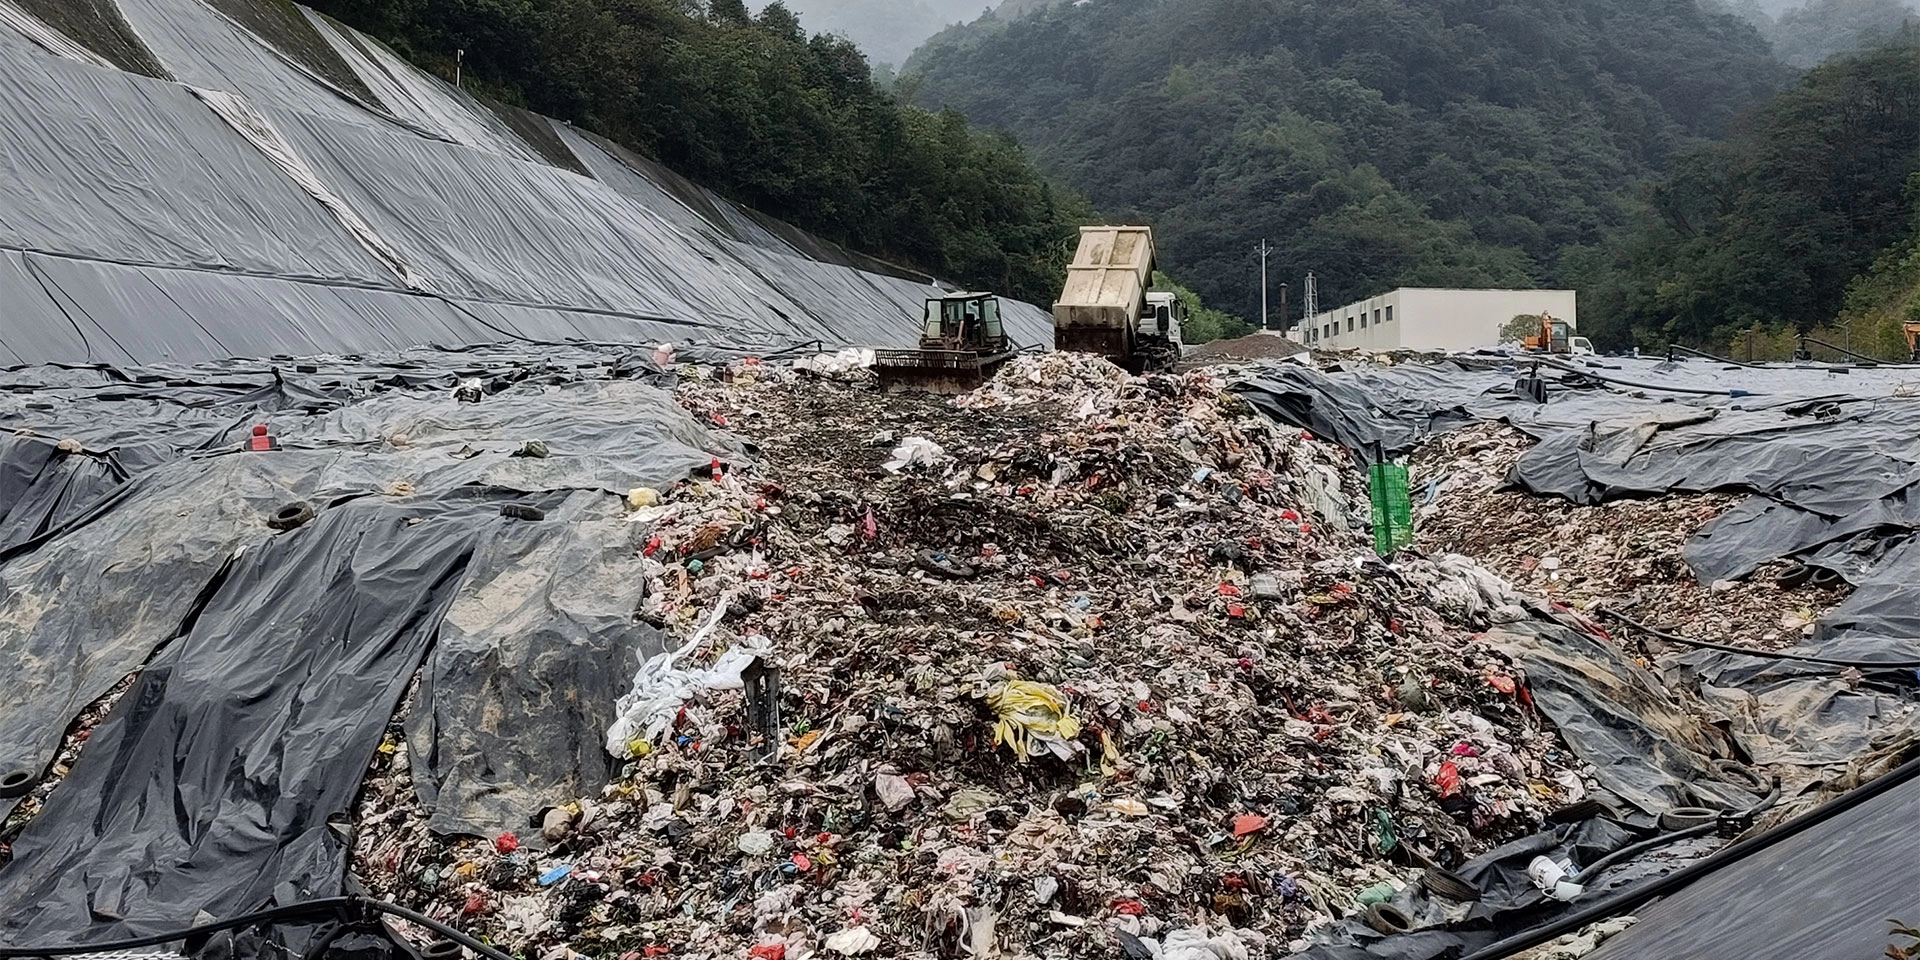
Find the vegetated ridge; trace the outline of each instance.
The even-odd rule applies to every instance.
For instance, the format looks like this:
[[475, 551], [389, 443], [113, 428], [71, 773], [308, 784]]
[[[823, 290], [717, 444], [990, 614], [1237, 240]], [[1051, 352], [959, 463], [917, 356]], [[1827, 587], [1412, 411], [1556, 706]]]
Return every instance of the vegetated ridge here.
[[873, 81], [866, 57], [849, 40], [824, 34], [808, 35], [792, 12], [777, 2], [753, 16], [741, 0], [545, 0], [473, 0], [458, 4], [421, 0], [315, 0], [313, 7], [382, 39], [416, 63], [451, 79], [457, 51], [464, 50], [463, 83], [474, 91], [576, 123], [648, 155], [731, 198], [856, 250], [1032, 302], [1051, 303], [1072, 247], [1074, 225], [1087, 216], [1084, 200], [1050, 186], [1011, 138], [970, 127], [961, 115], [906, 107]]
[[1276, 280], [1317, 274], [1322, 305], [1333, 305], [1399, 285], [1524, 286], [1570, 283], [1569, 258], [1629, 221], [1637, 187], [1695, 142], [1714, 137], [1793, 78], [1750, 23], [1687, 0], [1502, 0], [1492, 3], [1373, 0], [1335, 4], [1306, 0], [1103, 0], [1046, 7], [1010, 21], [1005, 14], [942, 34], [916, 56], [896, 89], [925, 107], [956, 107], [976, 122], [1015, 134], [1048, 172], [1064, 177], [1110, 215], [1143, 217], [1156, 226], [1167, 268], [1211, 302], [1244, 316], [1257, 313], [1258, 241], [1274, 242]]

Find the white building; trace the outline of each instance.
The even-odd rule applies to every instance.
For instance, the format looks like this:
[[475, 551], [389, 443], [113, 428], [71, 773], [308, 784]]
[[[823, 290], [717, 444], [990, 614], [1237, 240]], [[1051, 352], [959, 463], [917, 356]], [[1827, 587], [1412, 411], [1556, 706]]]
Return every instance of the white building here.
[[1499, 345], [1501, 328], [1517, 315], [1546, 313], [1578, 329], [1575, 292], [1570, 290], [1483, 290], [1424, 288], [1401, 288], [1375, 297], [1326, 311], [1290, 330], [1288, 337], [1315, 350], [1420, 351], [1458, 351]]

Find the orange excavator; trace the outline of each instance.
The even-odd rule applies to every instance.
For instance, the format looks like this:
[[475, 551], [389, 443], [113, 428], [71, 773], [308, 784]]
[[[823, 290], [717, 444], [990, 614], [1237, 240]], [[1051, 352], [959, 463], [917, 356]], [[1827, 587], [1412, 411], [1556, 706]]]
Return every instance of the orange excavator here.
[[1543, 311], [1539, 316], [1539, 328], [1535, 333], [1522, 339], [1523, 350], [1532, 353], [1567, 354], [1572, 352], [1572, 327], [1567, 321], [1555, 319]]

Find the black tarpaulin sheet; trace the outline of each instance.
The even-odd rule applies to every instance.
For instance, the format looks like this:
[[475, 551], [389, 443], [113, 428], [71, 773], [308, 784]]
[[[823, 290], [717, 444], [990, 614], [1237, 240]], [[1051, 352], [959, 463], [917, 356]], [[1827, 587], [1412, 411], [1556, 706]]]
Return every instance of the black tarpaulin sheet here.
[[[415, 786], [433, 812], [429, 828], [439, 833], [486, 835], [555, 804], [555, 797], [593, 796], [613, 772], [600, 735], [616, 718], [615, 706], [642, 645], [650, 652], [663, 648], [664, 640], [652, 629], [632, 623], [646, 583], [633, 531], [612, 499], [577, 492], [548, 510], [550, 523], [508, 525], [481, 542], [448, 611], [427, 665], [407, 732]], [[556, 725], [530, 725], [527, 717], [564, 718]]]
[[[351, 280], [390, 285], [390, 272], [362, 248], [324, 211], [181, 85], [44, 56], [0, 58], [0, 151], [0, 247], [127, 263], [176, 266], [275, 276]], [[10, 302], [8, 328], [15, 323]]]
[[[329, 821], [343, 818], [396, 701], [417, 670], [422, 684], [409, 737], [418, 787], [434, 828], [491, 835], [605, 785], [611, 769], [601, 743], [631, 664], [660, 650], [658, 635], [637, 623], [636, 526], [626, 522], [621, 496], [633, 485], [663, 486], [744, 455], [734, 441], [707, 433], [655, 386], [664, 374], [632, 351], [557, 347], [522, 353], [500, 348], [173, 367], [39, 366], [0, 372], [0, 514], [36, 532], [0, 551], [0, 655], [32, 696], [0, 699], [0, 768], [44, 771], [73, 719], [131, 672], [139, 674], [0, 866], [0, 944], [104, 939], [189, 925], [203, 911], [220, 917], [341, 889], [347, 840]], [[315, 506], [316, 520], [277, 534], [265, 519], [296, 498]], [[236, 452], [253, 422], [267, 423], [284, 448], [271, 454]], [[499, 510], [509, 500], [543, 507], [543, 521], [508, 520]], [[483, 382], [485, 400], [460, 403], [451, 388], [468, 377]], [[546, 458], [513, 456], [535, 438], [549, 446]]]
[[[1445, 960], [1491, 944], [1511, 934], [1543, 922], [1569, 908], [1547, 898], [1527, 877], [1527, 866], [1540, 855], [1579, 868], [1644, 837], [1647, 832], [1607, 818], [1594, 818], [1573, 824], [1560, 824], [1495, 848], [1459, 866], [1453, 872], [1481, 893], [1477, 900], [1457, 902], [1431, 894], [1421, 885], [1409, 885], [1390, 901], [1411, 919], [1416, 932], [1389, 936], [1375, 931], [1359, 917], [1350, 917], [1316, 934], [1313, 945], [1291, 956], [1296, 960]], [[1592, 888], [1596, 893], [1645, 878], [1649, 871], [1631, 866], [1610, 869]]]
[[1910, 941], [1890, 936], [1890, 921], [1912, 926], [1920, 884], [1920, 783], [1910, 782], [1724, 868], [1637, 912], [1639, 923], [1601, 945], [1590, 960], [1747, 960], [1762, 957], [1850, 960], [1886, 956], [1888, 945], [1906, 946]]
[[[71, 524], [93, 510], [99, 515], [29, 549], [11, 547], [0, 570], [0, 651], [18, 688], [33, 695], [0, 698], [0, 769], [38, 772], [48, 765], [68, 723], [87, 705], [145, 662], [154, 649], [181, 629], [196, 598], [244, 540], [265, 535], [264, 519], [281, 505], [308, 491], [311, 457], [226, 457], [158, 466], [44, 519], [43, 527]], [[66, 492], [67, 479], [42, 472], [40, 484], [0, 507], [12, 512], [45, 501], [40, 489]], [[48, 440], [14, 441], [14, 445], [43, 446]]]
[[145, 935], [182, 927], [202, 910], [215, 917], [237, 916], [267, 903], [338, 894], [342, 887], [346, 838], [328, 822], [347, 813], [366, 765], [485, 528], [512, 523], [486, 504], [406, 504], [359, 500], [327, 511], [312, 524], [244, 552], [185, 634], [155, 657], [105, 722], [41, 816], [14, 841], [14, 861], [0, 872], [0, 926], [14, 942], [60, 942]]
[[[1904, 659], [1920, 629], [1920, 554], [1911, 537], [1920, 514], [1911, 492], [1920, 475], [1920, 400], [1910, 396], [1909, 371], [1826, 367], [1728, 368], [1721, 364], [1616, 360], [1538, 369], [1550, 382], [1548, 403], [1532, 402], [1513, 389], [1515, 377], [1532, 371], [1527, 362], [1469, 359], [1381, 367], [1369, 365], [1327, 374], [1290, 364], [1264, 365], [1238, 389], [1267, 414], [1342, 444], [1365, 460], [1377, 444], [1389, 457], [1403, 454], [1432, 432], [1475, 421], [1504, 420], [1539, 441], [1519, 459], [1510, 480], [1522, 490], [1584, 503], [1669, 493], [1748, 492], [1755, 497], [1701, 530], [1686, 553], [1702, 581], [1751, 573], [1765, 562], [1791, 557], [1831, 567], [1857, 585], [1854, 594], [1820, 620], [1814, 640], [1793, 652], [1874, 662]], [[1815, 767], [1844, 763], [1876, 739], [1913, 725], [1904, 691], [1844, 688], [1834, 680], [1838, 667], [1761, 676], [1730, 669], [1718, 658], [1702, 658], [1692, 667], [1705, 673], [1709, 696], [1753, 754]]]
[[[798, 344], [908, 346], [917, 341], [923, 300], [938, 288], [730, 204], [635, 158], [615, 159], [600, 144], [541, 117], [517, 114], [520, 131], [462, 91], [416, 69], [366, 37], [281, 0], [128, 0], [122, 5], [131, 28], [181, 82], [157, 80], [57, 56], [0, 24], [0, 170], [0, 282], [0, 362], [99, 361], [124, 365], [278, 354], [347, 353], [508, 341], [659, 342], [726, 341], [764, 351]], [[1044, 346], [1052, 341], [1049, 314], [1030, 304], [1007, 302], [1003, 314], [1017, 343]], [[570, 151], [579, 162], [549, 162], [545, 153]], [[264, 118], [274, 133], [264, 136], [248, 118]], [[253, 140], [221, 119], [216, 102]]]
[[1726, 754], [1724, 745], [1711, 741], [1703, 725], [1680, 709], [1676, 699], [1651, 672], [1630, 662], [1618, 649], [1582, 632], [1549, 622], [1526, 622], [1503, 625], [1485, 634], [1488, 642], [1511, 658], [1525, 673], [1531, 696], [1576, 754], [1593, 766], [1593, 776], [1604, 788], [1651, 818], [1674, 807], [1704, 805], [1722, 809], [1750, 806], [1752, 797], [1717, 787], [1711, 761]]

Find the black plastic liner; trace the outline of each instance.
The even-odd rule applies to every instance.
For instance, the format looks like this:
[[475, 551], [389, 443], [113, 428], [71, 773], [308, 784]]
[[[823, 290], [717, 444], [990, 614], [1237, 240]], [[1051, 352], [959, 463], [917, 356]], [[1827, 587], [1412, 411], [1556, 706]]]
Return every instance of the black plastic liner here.
[[[1736, 786], [1713, 779], [1710, 760], [1732, 751], [1760, 763], [1829, 771], [1908, 742], [1919, 732], [1912, 697], [1920, 655], [1920, 504], [1920, 401], [1909, 396], [1911, 371], [1825, 367], [1730, 368], [1709, 362], [1600, 361], [1532, 363], [1522, 358], [1469, 358], [1322, 372], [1291, 364], [1268, 364], [1238, 388], [1265, 413], [1347, 447], [1361, 463], [1404, 456], [1431, 435], [1474, 422], [1505, 421], [1539, 441], [1521, 457], [1510, 479], [1519, 490], [1585, 504], [1670, 493], [1745, 492], [1754, 496], [1703, 529], [1685, 552], [1701, 581], [1748, 576], [1766, 563], [1786, 557], [1838, 572], [1857, 586], [1851, 597], [1821, 620], [1814, 639], [1787, 652], [1840, 662], [1820, 663], [1699, 650], [1667, 659], [1725, 731], [1686, 722], [1657, 681], [1587, 633], [1547, 621], [1508, 625], [1489, 634], [1524, 670], [1537, 701], [1608, 790], [1643, 813], [1680, 803], [1728, 810], [1750, 802]], [[1890, 941], [1885, 921], [1913, 902], [1915, 846], [1905, 839], [1919, 792], [1909, 784], [1697, 884], [1647, 912], [1647, 920], [1595, 953], [1595, 957], [1878, 956]], [[1398, 900], [1420, 932], [1386, 938], [1353, 919], [1328, 932], [1302, 957], [1419, 960], [1463, 956], [1567, 912], [1557, 904], [1515, 897], [1511, 915], [1438, 910], [1416, 889]], [[1516, 858], [1494, 877], [1526, 892], [1523, 858]], [[1482, 876], [1501, 849], [1458, 869]], [[1535, 375], [1545, 381], [1545, 402], [1520, 382]], [[1586, 864], [1594, 855], [1561, 846], [1556, 853]], [[1630, 881], [1630, 868], [1607, 871], [1609, 885]]]
[[[614, 771], [601, 743], [623, 685], [640, 659], [664, 649], [658, 633], [635, 619], [642, 583], [635, 554], [645, 529], [627, 522], [622, 498], [632, 486], [664, 486], [746, 456], [736, 440], [706, 431], [655, 385], [672, 379], [644, 357], [618, 350], [497, 348], [326, 360], [253, 361], [179, 368], [26, 367], [0, 373], [0, 653], [21, 696], [0, 698], [0, 768], [43, 774], [76, 716], [130, 674], [138, 674], [0, 865], [0, 945], [96, 942], [163, 931], [345, 890], [351, 804], [398, 701], [417, 672], [421, 686], [407, 733], [417, 789], [437, 832], [485, 835], [524, 828], [545, 809], [597, 793]], [[254, 424], [266, 425], [278, 451], [241, 452]], [[479, 381], [479, 402], [456, 399], [456, 384]], [[515, 456], [531, 439], [547, 445], [547, 457]]]

